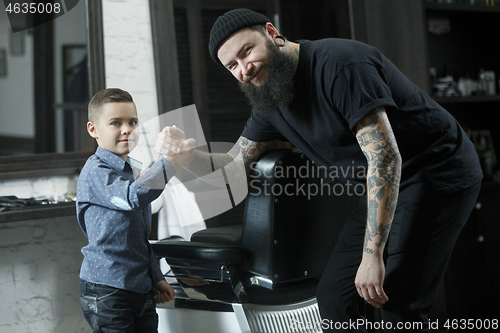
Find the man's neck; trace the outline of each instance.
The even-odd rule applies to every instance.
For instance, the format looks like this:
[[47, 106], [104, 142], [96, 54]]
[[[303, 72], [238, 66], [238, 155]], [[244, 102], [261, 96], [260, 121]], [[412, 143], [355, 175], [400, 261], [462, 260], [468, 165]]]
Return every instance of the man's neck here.
[[300, 44], [292, 42], [287, 42], [284, 48], [284, 52], [292, 59], [294, 73], [296, 72], [298, 65], [299, 58]]

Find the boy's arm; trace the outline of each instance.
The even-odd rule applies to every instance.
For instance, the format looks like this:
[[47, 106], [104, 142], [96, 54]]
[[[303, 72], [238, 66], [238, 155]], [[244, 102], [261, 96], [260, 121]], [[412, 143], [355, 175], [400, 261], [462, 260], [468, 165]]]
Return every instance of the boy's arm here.
[[81, 202], [87, 202], [115, 210], [121, 210], [128, 211], [145, 208], [162, 193], [168, 180], [175, 175], [176, 171], [173, 166], [160, 156], [149, 169], [142, 173], [135, 181], [124, 178], [122, 173], [104, 164], [98, 165], [88, 172], [86, 178], [87, 186], [93, 188], [92, 193], [86, 198], [81, 198]]
[[151, 244], [150, 245], [148, 241], [148, 249], [150, 257], [150, 270], [157, 293], [155, 296], [156, 303], [160, 304], [163, 303], [168, 302], [175, 299], [175, 294], [173, 288], [166, 281], [161, 271], [157, 260], [153, 252]]
[[168, 302], [175, 299], [175, 293], [171, 285], [164, 280], [157, 283], [156, 286], [158, 293], [159, 294], [155, 295], [155, 300], [157, 304], [160, 304]]
[[150, 243], [148, 241], [148, 249], [150, 257], [150, 270], [153, 280], [157, 294], [155, 296], [155, 300], [157, 304], [165, 303], [175, 299], [175, 293], [171, 285], [167, 283], [161, 271], [157, 260], [155, 256]]

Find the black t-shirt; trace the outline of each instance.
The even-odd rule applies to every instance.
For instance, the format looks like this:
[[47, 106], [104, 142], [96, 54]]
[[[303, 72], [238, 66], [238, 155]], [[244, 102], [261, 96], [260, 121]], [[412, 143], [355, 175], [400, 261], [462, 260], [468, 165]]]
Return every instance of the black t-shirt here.
[[325, 39], [316, 41], [300, 41], [299, 63], [295, 77], [296, 91], [294, 99], [287, 110], [276, 110], [263, 119], [253, 111], [241, 135], [253, 141], [287, 140], [297, 147], [316, 164], [326, 169], [329, 174], [353, 185], [366, 183], [366, 160], [355, 137], [354, 128], [357, 123], [375, 108], [385, 106], [403, 161], [400, 199], [416, 195], [445, 194], [473, 185], [482, 179], [482, 172], [474, 146], [463, 131], [458, 123], [451, 115], [411, 82], [385, 57], [375, 48], [359, 42], [343, 39]]

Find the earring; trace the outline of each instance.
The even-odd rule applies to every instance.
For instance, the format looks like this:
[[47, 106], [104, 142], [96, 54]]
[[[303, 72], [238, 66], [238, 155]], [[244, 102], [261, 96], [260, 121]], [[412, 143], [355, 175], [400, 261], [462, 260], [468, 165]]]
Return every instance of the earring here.
[[279, 47], [283, 47], [285, 45], [286, 41], [285, 37], [281, 36], [282, 35], [278, 35], [273, 38], [275, 44]]

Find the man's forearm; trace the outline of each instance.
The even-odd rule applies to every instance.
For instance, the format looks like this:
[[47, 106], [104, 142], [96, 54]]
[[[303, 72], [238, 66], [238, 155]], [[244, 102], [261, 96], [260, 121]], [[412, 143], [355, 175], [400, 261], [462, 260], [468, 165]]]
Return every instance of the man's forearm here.
[[233, 158], [227, 153], [210, 153], [196, 150], [190, 163], [187, 169], [194, 174], [200, 177], [222, 168], [232, 162]]
[[368, 179], [368, 201], [367, 224], [365, 234], [365, 239], [363, 251], [372, 254], [379, 251], [383, 251], [385, 244], [388, 239], [396, 207], [399, 190], [400, 167], [395, 162], [390, 164], [385, 168], [376, 168], [371, 170], [372, 174]]
[[243, 163], [235, 163], [239, 166], [243, 165], [247, 176], [250, 172], [253, 164], [265, 150], [266, 151], [275, 141], [263, 142], [255, 142], [241, 136], [228, 153], [210, 153], [197, 150], [195, 151], [192, 159], [187, 169], [196, 175], [201, 176], [222, 168], [234, 161], [240, 161]]
[[366, 157], [368, 165], [367, 176], [367, 189], [368, 211], [367, 223], [365, 235], [364, 252], [373, 254], [376, 253], [381, 253], [387, 241], [397, 203], [401, 173], [401, 158], [392, 129], [384, 109], [380, 108], [375, 110], [358, 123], [357, 139], [363, 152]]

